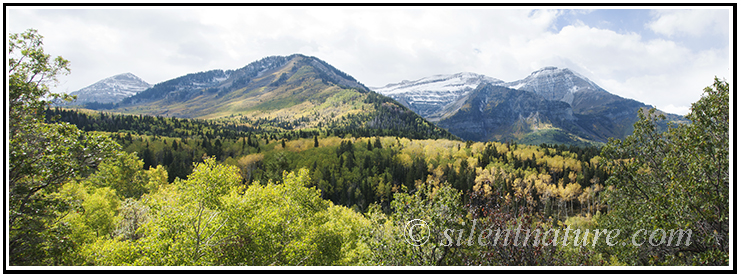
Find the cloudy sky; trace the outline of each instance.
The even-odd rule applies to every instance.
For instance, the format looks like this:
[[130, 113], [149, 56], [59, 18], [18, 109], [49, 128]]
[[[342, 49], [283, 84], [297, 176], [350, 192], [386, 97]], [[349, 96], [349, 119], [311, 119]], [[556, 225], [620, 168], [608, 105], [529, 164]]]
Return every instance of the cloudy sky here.
[[8, 6], [6, 12], [6, 31], [18, 34], [31, 27], [43, 34], [46, 52], [71, 60], [72, 73], [61, 81], [55, 91], [73, 92], [109, 76], [130, 72], [153, 84], [191, 73], [215, 69], [236, 69], [267, 56], [299, 53], [318, 57], [352, 76], [369, 87], [377, 87], [405, 80], [416, 80], [430, 75], [475, 72], [508, 81], [518, 80], [545, 66], [567, 67], [587, 77], [611, 93], [638, 100], [668, 112], [686, 114], [691, 103], [699, 100], [703, 88], [712, 84], [714, 75], [731, 81], [730, 17], [732, 12], [728, 7], [660, 7], [656, 9], [625, 7], [546, 7], [542, 9], [507, 7], [262, 7], [247, 6], [225, 7], [32, 7]]

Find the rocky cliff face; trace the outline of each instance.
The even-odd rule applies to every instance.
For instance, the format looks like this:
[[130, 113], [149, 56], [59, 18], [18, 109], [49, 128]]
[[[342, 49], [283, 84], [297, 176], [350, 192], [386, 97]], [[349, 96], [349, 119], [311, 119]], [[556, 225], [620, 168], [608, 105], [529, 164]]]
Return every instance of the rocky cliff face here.
[[438, 122], [439, 126], [447, 129], [465, 140], [484, 141], [494, 140], [501, 141], [518, 139], [528, 133], [541, 128], [549, 128], [555, 126], [567, 126], [572, 129], [579, 130], [573, 124], [577, 119], [568, 103], [546, 99], [534, 93], [488, 84], [482, 84], [470, 94], [468, 99], [458, 112], [452, 116]]

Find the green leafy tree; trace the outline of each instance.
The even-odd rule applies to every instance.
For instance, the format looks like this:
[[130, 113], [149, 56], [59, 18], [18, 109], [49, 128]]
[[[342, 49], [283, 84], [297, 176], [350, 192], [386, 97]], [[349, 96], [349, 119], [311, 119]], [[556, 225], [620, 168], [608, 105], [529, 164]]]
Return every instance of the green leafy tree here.
[[8, 207], [10, 264], [14, 265], [37, 264], [48, 264], [49, 252], [57, 240], [58, 234], [50, 232], [49, 228], [57, 214], [65, 210], [67, 205], [52, 197], [61, 185], [73, 178], [88, 175], [117, 148], [117, 144], [104, 136], [84, 133], [72, 125], [61, 123], [45, 124], [42, 112], [51, 102], [70, 99], [68, 95], [51, 93], [49, 87], [55, 83], [58, 75], [65, 74], [69, 71], [69, 62], [61, 57], [51, 58], [50, 54], [45, 54], [42, 45], [42, 36], [35, 30], [29, 30], [20, 34], [10, 34], [8, 42], [8, 72], [10, 109], [9, 114], [10, 159], [8, 186], [9, 200]]
[[[167, 173], [163, 166], [152, 167], [148, 170], [144, 170], [144, 162], [132, 153], [120, 153], [110, 160], [100, 164], [97, 172], [88, 179], [95, 187], [110, 187], [116, 190], [116, 193], [123, 198], [133, 198], [137, 199], [149, 191], [154, 190], [162, 184], [167, 182]], [[161, 179], [164, 174], [164, 180]]]
[[88, 194], [82, 204], [84, 212], [85, 225], [99, 237], [103, 236], [103, 237], [112, 235], [113, 230], [115, 226], [115, 218], [120, 202], [114, 190], [108, 187], [93, 189], [92, 194]]
[[[728, 265], [729, 247], [729, 106], [728, 83], [716, 78], [712, 86], [705, 88], [703, 97], [692, 105], [692, 110], [686, 117], [692, 123], [672, 125], [664, 132], [659, 132], [658, 123], [665, 118], [652, 109], [648, 114], [639, 113], [640, 120], [636, 122], [634, 134], [622, 140], [613, 140], [603, 149], [602, 156], [607, 158], [612, 175], [607, 181], [609, 211], [598, 223], [606, 229], [622, 229], [622, 241], [613, 246], [601, 245], [600, 251], [614, 257], [620, 262], [635, 265], [676, 264]], [[633, 240], [641, 246], [634, 246]], [[664, 239], [662, 244], [654, 244]]]
[[[413, 194], [405, 193], [395, 193], [391, 206], [394, 211], [389, 217], [380, 212], [380, 207], [374, 206], [368, 213], [374, 225], [373, 237], [371, 241], [372, 260], [375, 265], [455, 265], [457, 254], [461, 248], [467, 248], [466, 243], [460, 244], [458, 237], [458, 231], [464, 229], [466, 214], [461, 203], [461, 193], [447, 184], [435, 187], [429, 183], [419, 183], [416, 190]], [[462, 236], [464, 241], [468, 241], [468, 234]]]
[[63, 94], [51, 93], [49, 87], [59, 81], [56, 76], [69, 74], [69, 62], [60, 56], [52, 59], [51, 55], [44, 53], [42, 37], [36, 30], [30, 29], [20, 34], [10, 34], [8, 41], [8, 68], [11, 136], [21, 131], [30, 123], [38, 121], [44, 108], [55, 100], [71, 100], [70, 96]]
[[275, 185], [271, 182], [267, 184], [253, 183], [242, 193], [237, 190], [232, 191], [225, 199], [226, 212], [222, 215], [226, 220], [225, 235], [215, 247], [212, 264], [223, 265], [333, 265], [362, 264], [368, 256], [368, 246], [362, 239], [367, 236], [369, 223], [359, 214], [345, 207], [335, 206], [328, 201], [321, 199], [320, 191], [310, 186], [310, 178], [308, 170], [302, 169], [297, 172], [284, 173], [281, 183]]
[[223, 198], [231, 189], [239, 187], [241, 180], [237, 166], [218, 164], [214, 157], [209, 157], [202, 163], [195, 164], [193, 171], [185, 181], [178, 180], [170, 187], [161, 189], [149, 203], [152, 220], [144, 224], [145, 236], [138, 243], [146, 248], [146, 256], [136, 264], [152, 265], [204, 265], [214, 243], [218, 240], [225, 222], [220, 216], [223, 212], [224, 207]]

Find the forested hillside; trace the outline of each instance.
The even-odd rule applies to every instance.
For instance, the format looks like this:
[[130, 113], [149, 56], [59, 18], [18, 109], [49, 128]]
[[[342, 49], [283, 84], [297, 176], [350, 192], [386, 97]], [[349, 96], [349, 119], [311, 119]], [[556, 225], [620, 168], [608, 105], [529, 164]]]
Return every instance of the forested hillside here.
[[[639, 114], [634, 133], [623, 140], [611, 140], [604, 148], [555, 145], [526, 145], [503, 142], [464, 142], [408, 123], [428, 124], [418, 117], [401, 118], [408, 110], [382, 98], [366, 97], [361, 102], [387, 112], [365, 118], [346, 118], [310, 128], [276, 128], [276, 124], [245, 124], [237, 117], [218, 120], [192, 120], [169, 117], [123, 115], [49, 108], [51, 100], [62, 101], [68, 96], [50, 94], [47, 84], [68, 70], [68, 61], [44, 53], [36, 30], [9, 36], [9, 110], [8, 245], [10, 265], [98, 265], [253, 266], [360, 265], [379, 266], [420, 265], [424, 266], [539, 265], [729, 265], [729, 83], [716, 79], [687, 117], [691, 123], [659, 128], [663, 115], [650, 110]], [[654, 244], [659, 230], [679, 242], [676, 246]], [[331, 97], [351, 97], [356, 93], [339, 92]], [[566, 231], [563, 235], [547, 232], [534, 235], [531, 231]], [[683, 229], [678, 240], [673, 231]]]

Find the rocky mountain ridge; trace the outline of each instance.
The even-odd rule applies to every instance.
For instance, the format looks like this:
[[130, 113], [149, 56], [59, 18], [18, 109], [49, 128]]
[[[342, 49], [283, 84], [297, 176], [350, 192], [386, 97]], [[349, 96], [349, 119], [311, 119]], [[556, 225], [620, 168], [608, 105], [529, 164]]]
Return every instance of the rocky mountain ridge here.
[[[637, 119], [637, 111], [642, 108], [650, 110], [651, 106], [615, 95], [608, 92], [589, 79], [567, 68], [545, 67], [535, 71], [523, 79], [505, 83], [499, 79], [471, 73], [466, 74], [479, 77], [472, 82], [455, 84], [459, 87], [469, 88], [476, 85], [475, 90], [460, 90], [454, 97], [442, 98], [437, 96], [451, 94], [444, 85], [447, 79], [435, 76], [388, 85], [377, 89], [377, 91], [395, 99], [426, 118], [465, 140], [483, 141], [502, 140], [553, 143], [584, 144], [606, 142], [610, 138], [623, 138], [632, 132], [632, 125]], [[534, 138], [542, 134], [549, 129], [548, 136], [562, 138], [545, 140], [541, 138]], [[670, 120], [680, 120], [681, 116], [668, 114]], [[437, 101], [425, 101], [431, 99]]]
[[214, 70], [188, 74], [159, 83], [140, 93], [125, 99], [107, 111], [129, 114], [143, 114], [169, 117], [211, 119], [245, 127], [249, 129], [287, 132], [305, 129], [314, 131], [319, 130], [335, 134], [351, 133], [364, 136], [383, 135], [405, 136], [411, 138], [456, 138], [448, 132], [425, 120], [407, 108], [392, 99], [371, 91], [357, 80], [316, 57], [295, 54], [288, 56], [275, 56], [267, 57], [235, 70]]

